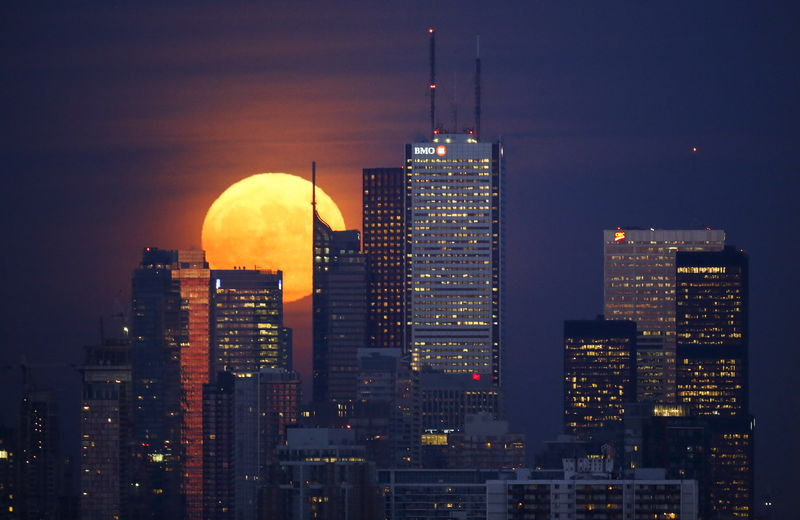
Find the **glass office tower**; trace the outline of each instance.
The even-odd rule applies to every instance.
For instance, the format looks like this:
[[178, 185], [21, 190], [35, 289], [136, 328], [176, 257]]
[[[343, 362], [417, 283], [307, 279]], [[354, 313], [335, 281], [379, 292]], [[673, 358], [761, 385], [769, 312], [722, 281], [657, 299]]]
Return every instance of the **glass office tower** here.
[[451, 374], [472, 374], [477, 378], [489, 378], [495, 386], [501, 384], [502, 304], [502, 199], [503, 152], [501, 143], [479, 143], [474, 134], [437, 134], [429, 142], [406, 144], [406, 341], [415, 369], [427, 368]]
[[363, 252], [366, 257], [368, 281], [368, 346], [374, 348], [395, 348], [404, 349], [405, 313], [404, 301], [405, 231], [405, 172], [403, 168], [372, 168], [363, 170], [362, 189]]
[[140, 482], [138, 506], [155, 518], [202, 517], [203, 470], [202, 451], [202, 392], [209, 375], [209, 270], [204, 251], [175, 251], [145, 248], [141, 264], [133, 273], [132, 361], [136, 407], [135, 411], [136, 477]]
[[593, 431], [622, 421], [625, 403], [635, 399], [636, 379], [636, 323], [626, 320], [572, 320], [564, 322], [564, 431], [582, 439], [591, 439]]
[[240, 374], [257, 372], [264, 368], [282, 368], [291, 371], [291, 337], [283, 326], [283, 296], [281, 271], [234, 269], [234, 270], [211, 270], [211, 322], [212, 378], [220, 371], [228, 371]]
[[364, 255], [360, 251], [360, 233], [354, 230], [334, 231], [321, 219], [315, 210], [313, 214], [313, 285], [312, 308], [313, 346], [313, 401], [320, 405], [352, 403], [356, 397], [357, 375], [357, 350], [366, 346], [366, 276]]
[[676, 309], [678, 398], [681, 403], [687, 405], [694, 414], [736, 415], [748, 412], [747, 354], [748, 346], [748, 332], [747, 255], [731, 247], [726, 247], [722, 252], [678, 253], [676, 271]]
[[604, 230], [604, 315], [607, 320], [630, 320], [636, 322], [639, 336], [637, 356], [637, 400], [664, 403], [675, 403], [675, 256], [678, 251], [719, 251], [724, 247], [725, 232], [721, 230], [671, 230], [620, 228], [616, 230]]

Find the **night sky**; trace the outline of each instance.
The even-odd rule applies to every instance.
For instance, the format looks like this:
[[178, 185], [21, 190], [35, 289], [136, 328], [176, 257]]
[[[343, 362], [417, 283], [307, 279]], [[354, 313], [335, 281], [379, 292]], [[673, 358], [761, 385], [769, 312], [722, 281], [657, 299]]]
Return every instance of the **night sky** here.
[[[602, 230], [618, 226], [726, 229], [729, 242], [751, 254], [751, 408], [757, 419], [757, 499], [771, 491], [778, 518], [790, 518], [800, 468], [798, 366], [800, 183], [800, 82], [797, 28], [800, 12], [789, 2], [462, 2], [322, 2], [202, 3], [80, 2], [39, 10], [4, 6], [0, 14], [3, 55], [0, 213], [4, 216], [0, 366], [17, 365], [24, 354], [28, 361], [55, 365], [82, 362], [81, 346], [98, 340], [98, 317], [128, 309], [131, 277], [143, 247], [200, 248], [200, 228], [207, 208], [228, 185], [250, 174], [275, 170], [310, 177], [310, 160], [318, 161], [318, 182], [341, 206], [348, 228], [360, 228], [360, 174], [363, 167], [402, 166], [404, 144], [427, 136], [427, 27], [437, 28], [439, 119], [451, 128], [456, 105], [459, 126], [472, 126], [472, 81], [475, 35], [480, 34], [483, 71], [483, 139], [503, 139], [508, 161], [506, 223], [507, 291], [505, 361], [509, 414], [513, 427], [528, 434], [532, 452], [561, 430], [562, 320], [591, 318], [602, 311]], [[68, 442], [77, 444], [78, 373], [53, 367], [39, 373], [63, 390]], [[309, 299], [287, 306], [289, 325], [295, 327], [297, 368], [308, 373]], [[18, 395], [18, 370], [3, 370], [1, 422], [14, 425]]]

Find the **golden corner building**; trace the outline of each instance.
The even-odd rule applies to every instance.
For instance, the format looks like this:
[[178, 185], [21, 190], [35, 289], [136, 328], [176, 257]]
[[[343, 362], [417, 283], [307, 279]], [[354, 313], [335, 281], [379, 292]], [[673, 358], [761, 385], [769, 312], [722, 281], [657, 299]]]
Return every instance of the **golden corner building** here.
[[480, 143], [474, 132], [458, 134], [440, 133], [435, 130], [432, 141], [407, 144], [405, 153], [406, 183], [406, 337], [414, 369], [427, 368], [451, 374], [472, 374], [473, 379], [490, 378], [494, 385], [501, 385], [503, 242], [502, 203], [504, 164], [502, 143]]

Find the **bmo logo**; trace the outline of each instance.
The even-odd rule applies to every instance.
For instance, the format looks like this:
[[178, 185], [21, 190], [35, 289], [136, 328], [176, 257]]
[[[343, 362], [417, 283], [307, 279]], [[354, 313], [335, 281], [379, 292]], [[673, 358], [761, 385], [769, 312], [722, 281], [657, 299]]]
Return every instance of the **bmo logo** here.
[[431, 155], [435, 154], [439, 156], [444, 156], [447, 152], [446, 146], [441, 145], [434, 147], [433, 146], [427, 147], [414, 147], [414, 155]]

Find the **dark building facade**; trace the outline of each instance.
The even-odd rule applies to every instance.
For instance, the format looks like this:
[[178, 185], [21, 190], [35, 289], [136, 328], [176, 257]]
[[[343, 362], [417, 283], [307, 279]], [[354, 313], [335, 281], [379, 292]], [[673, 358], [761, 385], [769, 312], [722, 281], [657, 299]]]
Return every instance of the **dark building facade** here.
[[204, 393], [204, 519], [209, 520], [234, 519], [247, 520], [259, 518], [260, 497], [270, 476], [270, 467], [275, 463], [277, 450], [286, 440], [287, 428], [298, 420], [301, 382], [297, 373], [275, 368], [266, 368], [257, 373], [244, 374], [220, 373], [215, 383], [206, 385]]
[[592, 519], [615, 520], [640, 519], [668, 519], [697, 520], [697, 483], [691, 480], [641, 478], [625, 480], [594, 477], [583, 479], [545, 480], [487, 481], [487, 519], [512, 519], [549, 520], [561, 518], [587, 520]]
[[375, 465], [366, 458], [366, 449], [355, 442], [355, 435], [353, 429], [301, 428], [289, 428], [286, 446], [278, 448], [278, 462], [273, 466], [274, 472], [265, 490], [262, 511], [263, 518], [294, 520], [356, 520], [380, 518], [381, 494], [377, 484]]
[[83, 377], [81, 408], [80, 499], [80, 515], [82, 520], [97, 520], [129, 517], [133, 439], [133, 401], [132, 372], [130, 360], [130, 344], [127, 339], [117, 340], [106, 340], [100, 345], [86, 347], [86, 360], [81, 370]]
[[229, 372], [224, 372], [217, 375], [215, 383], [206, 385], [204, 389], [204, 445], [203, 449], [204, 461], [204, 520], [235, 519], [234, 498], [234, 420], [233, 407], [235, 375]]
[[752, 465], [753, 443], [753, 416], [691, 415], [688, 407], [679, 405], [653, 405], [649, 403], [628, 404], [624, 421], [624, 465], [627, 470], [657, 467], [665, 469], [667, 478], [697, 480], [699, 492], [699, 517], [703, 519], [727, 519], [752, 518], [753, 469]]
[[677, 395], [679, 403], [686, 406], [692, 415], [707, 417], [711, 436], [707, 469], [710, 475], [708, 490], [711, 511], [717, 518], [751, 518], [753, 513], [753, 421], [749, 414], [748, 359], [748, 256], [730, 245], [721, 251], [713, 252], [677, 252], [676, 260]]
[[417, 467], [420, 463], [420, 447], [421, 421], [418, 385], [418, 373], [411, 370], [409, 358], [398, 348], [371, 348], [358, 350], [358, 373], [357, 396], [352, 415], [348, 422], [356, 431], [357, 441], [367, 448], [368, 458], [376, 463], [378, 467]]
[[19, 445], [17, 452], [19, 456], [17, 490], [18, 494], [16, 502], [19, 508], [18, 512], [20, 520], [56, 520], [61, 518], [59, 508], [59, 498], [62, 478], [59, 439], [60, 421], [56, 398], [53, 391], [27, 385], [21, 402], [20, 411]]
[[360, 251], [360, 233], [354, 230], [334, 231], [321, 219], [315, 210], [313, 214], [313, 285], [312, 308], [313, 346], [313, 401], [321, 406], [352, 404], [356, 397], [357, 375], [357, 349], [366, 346], [366, 276], [364, 255]]
[[487, 413], [493, 418], [498, 419], [502, 417], [503, 411], [501, 390], [488, 377], [484, 378], [477, 374], [447, 374], [424, 370], [420, 373], [419, 388], [423, 432], [434, 433], [464, 431], [467, 414]]
[[737, 415], [748, 413], [748, 262], [746, 254], [731, 247], [726, 247], [722, 252], [678, 252], [676, 259], [676, 296], [677, 370], [678, 399], [696, 414]]
[[241, 373], [257, 372], [262, 368], [283, 368], [291, 371], [291, 336], [283, 326], [283, 304], [282, 271], [272, 271], [236, 269], [234, 270], [211, 270], [211, 320], [212, 376], [222, 371]]
[[592, 432], [616, 422], [621, 422], [625, 403], [636, 399], [636, 325], [633, 321], [596, 319], [565, 321], [564, 328], [564, 431], [582, 439], [591, 438]]
[[145, 248], [140, 266], [133, 272], [132, 305], [132, 350], [133, 380], [136, 403], [134, 436], [136, 448], [134, 468], [137, 492], [134, 502], [138, 510], [135, 514], [148, 518], [176, 518], [184, 515], [199, 518], [202, 513], [202, 389], [209, 376], [209, 271], [203, 251], [175, 251]]
[[[451, 519], [474, 520], [485, 520], [487, 516], [487, 482], [499, 479], [516, 479], [516, 472], [493, 469], [393, 469], [378, 470], [378, 482], [384, 490], [384, 511], [381, 517], [390, 520], [446, 520]], [[496, 518], [507, 518], [503, 516]]]
[[490, 413], [482, 412], [477, 414], [468, 414], [465, 419], [464, 430], [459, 432], [430, 432], [422, 435], [422, 445], [423, 463], [425, 468], [476, 469], [515, 469], [524, 467], [526, 457], [525, 434], [510, 433], [507, 421], [493, 419]]
[[16, 489], [17, 477], [18, 456], [17, 447], [17, 432], [15, 428], [0, 427], [0, 517], [9, 518], [18, 518], [13, 512], [18, 511], [17, 500], [18, 493]]
[[184, 317], [179, 282], [172, 277], [171, 268], [177, 261], [177, 251], [145, 248], [140, 266], [133, 272], [132, 287], [132, 318], [131, 327], [133, 378], [135, 398], [134, 423], [135, 456], [133, 498], [137, 518], [179, 518], [183, 513], [180, 489], [181, 454], [180, 445], [181, 407], [180, 364], [180, 345], [184, 329]]
[[406, 210], [405, 206], [406, 176], [403, 168], [371, 168], [363, 170], [362, 183], [362, 205], [363, 249], [366, 259], [368, 281], [367, 286], [367, 326], [368, 346], [372, 348], [407, 348], [404, 341], [405, 319], [404, 293], [405, 267], [405, 226]]

